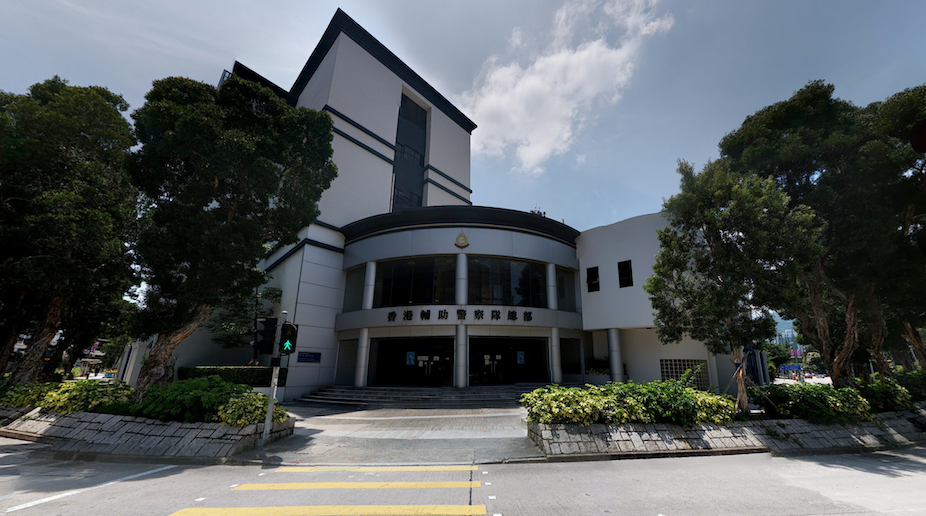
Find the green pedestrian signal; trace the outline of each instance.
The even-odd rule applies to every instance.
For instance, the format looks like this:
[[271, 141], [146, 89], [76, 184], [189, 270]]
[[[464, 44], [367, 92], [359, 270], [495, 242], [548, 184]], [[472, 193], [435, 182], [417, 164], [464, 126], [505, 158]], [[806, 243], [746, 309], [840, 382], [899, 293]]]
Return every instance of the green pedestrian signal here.
[[289, 355], [295, 350], [297, 339], [298, 327], [290, 322], [282, 324], [280, 338], [280, 355]]

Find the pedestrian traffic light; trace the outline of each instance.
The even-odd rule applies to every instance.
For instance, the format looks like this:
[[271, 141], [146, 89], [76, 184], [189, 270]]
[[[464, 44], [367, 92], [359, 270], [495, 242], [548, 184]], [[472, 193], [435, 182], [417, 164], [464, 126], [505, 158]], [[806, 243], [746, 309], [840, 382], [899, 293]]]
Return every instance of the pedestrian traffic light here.
[[268, 355], [273, 353], [273, 347], [275, 342], [275, 338], [277, 323], [277, 318], [266, 318], [262, 320], [258, 320], [258, 327], [255, 338], [254, 345], [258, 353]]
[[298, 327], [291, 323], [287, 322], [282, 324], [280, 340], [280, 355], [289, 355], [294, 351], [297, 340]]

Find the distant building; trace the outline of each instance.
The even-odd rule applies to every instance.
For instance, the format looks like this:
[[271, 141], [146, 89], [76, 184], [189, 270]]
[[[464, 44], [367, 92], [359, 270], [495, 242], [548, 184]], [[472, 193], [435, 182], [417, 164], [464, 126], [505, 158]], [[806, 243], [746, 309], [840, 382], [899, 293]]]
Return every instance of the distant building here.
[[[667, 223], [656, 213], [581, 232], [539, 214], [471, 205], [470, 136], [476, 125], [415, 72], [339, 9], [291, 89], [283, 89], [236, 61], [232, 73], [268, 86], [293, 106], [329, 111], [334, 121], [334, 159], [340, 174], [321, 198], [317, 222], [301, 230], [299, 243], [276, 250], [261, 265], [274, 276], [270, 285], [283, 290], [281, 308], [299, 328], [296, 350], [288, 359], [288, 379], [283, 399], [291, 399], [327, 385], [425, 385], [458, 387], [529, 382], [644, 381], [677, 378], [689, 367], [704, 364], [703, 386], [726, 384], [734, 368], [728, 359], [712, 356], [701, 343], [691, 340], [665, 347], [656, 338], [651, 307], [642, 285], [651, 272], [658, 246], [656, 231]], [[178, 348], [178, 365], [247, 363], [251, 349], [230, 351], [214, 347], [202, 331]], [[610, 375], [585, 374], [610, 370]]]

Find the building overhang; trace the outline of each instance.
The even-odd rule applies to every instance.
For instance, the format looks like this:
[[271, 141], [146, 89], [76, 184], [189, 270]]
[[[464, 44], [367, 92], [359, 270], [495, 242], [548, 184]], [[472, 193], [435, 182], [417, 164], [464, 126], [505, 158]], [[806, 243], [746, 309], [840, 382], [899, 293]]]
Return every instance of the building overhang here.
[[476, 206], [434, 206], [408, 209], [404, 211], [373, 216], [349, 224], [339, 229], [345, 238], [345, 246], [364, 239], [384, 234], [426, 228], [455, 227], [463, 228], [472, 227], [503, 229], [538, 235], [575, 247], [575, 241], [579, 234], [578, 231], [564, 224], [548, 218], [530, 213], [500, 208]]

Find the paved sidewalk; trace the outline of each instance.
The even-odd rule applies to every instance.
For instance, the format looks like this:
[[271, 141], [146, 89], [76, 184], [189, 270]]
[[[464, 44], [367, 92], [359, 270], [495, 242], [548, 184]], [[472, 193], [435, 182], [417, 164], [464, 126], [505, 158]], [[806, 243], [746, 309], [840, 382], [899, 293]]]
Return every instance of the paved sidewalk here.
[[465, 464], [544, 460], [543, 452], [528, 438], [525, 408], [497, 409], [382, 409], [360, 410], [349, 407], [332, 407], [293, 403], [284, 406], [296, 419], [295, 435], [277, 443], [270, 444], [262, 451], [252, 451], [236, 455], [235, 460], [314, 465], [419, 464]]

